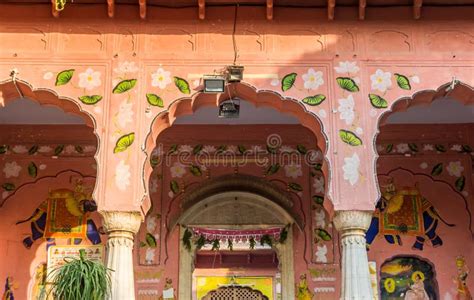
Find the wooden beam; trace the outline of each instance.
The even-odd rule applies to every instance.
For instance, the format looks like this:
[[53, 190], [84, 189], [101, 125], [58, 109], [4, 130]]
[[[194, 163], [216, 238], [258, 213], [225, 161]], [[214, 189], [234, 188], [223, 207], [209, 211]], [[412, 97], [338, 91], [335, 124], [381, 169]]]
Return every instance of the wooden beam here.
[[115, 5], [114, 0], [107, 0], [108, 10], [108, 16], [109, 18], [113, 18], [114, 17]]
[[59, 12], [60, 11], [56, 10], [56, 0], [51, 0], [52, 8], [51, 6], [52, 11], [52, 15], [56, 18], [60, 17], [59, 16]]
[[330, 20], [334, 20], [335, 8], [336, 4], [336, 0], [328, 0], [328, 19]]
[[267, 0], [266, 3], [266, 16], [267, 20], [273, 20], [273, 10], [274, 4], [273, 0]]
[[359, 0], [359, 20], [365, 20], [366, 4], [367, 4], [366, 2], [368, 1], [364, 0]]
[[419, 19], [421, 18], [421, 14], [422, 0], [414, 0], [413, 5], [413, 11], [414, 19]]
[[199, 18], [200, 20], [204, 20], [205, 18], [205, 0], [198, 0], [198, 6], [199, 10], [198, 15], [199, 13]]
[[139, 4], [140, 16], [141, 19], [146, 19], [147, 8], [146, 4], [146, 0], [139, 0]]

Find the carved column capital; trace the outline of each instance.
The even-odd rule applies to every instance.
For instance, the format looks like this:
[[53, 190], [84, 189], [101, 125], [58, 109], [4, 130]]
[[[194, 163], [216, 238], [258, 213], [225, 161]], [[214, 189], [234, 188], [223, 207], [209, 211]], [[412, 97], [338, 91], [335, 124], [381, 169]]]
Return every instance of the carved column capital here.
[[115, 232], [128, 232], [132, 236], [138, 232], [142, 219], [141, 213], [136, 211], [101, 211], [103, 218], [103, 224], [104, 228], [109, 235]]
[[342, 237], [350, 235], [356, 235], [365, 236], [365, 233], [369, 227], [371, 222], [373, 212], [369, 211], [360, 211], [353, 210], [349, 211], [336, 211], [335, 216], [333, 222], [337, 230], [342, 233]]

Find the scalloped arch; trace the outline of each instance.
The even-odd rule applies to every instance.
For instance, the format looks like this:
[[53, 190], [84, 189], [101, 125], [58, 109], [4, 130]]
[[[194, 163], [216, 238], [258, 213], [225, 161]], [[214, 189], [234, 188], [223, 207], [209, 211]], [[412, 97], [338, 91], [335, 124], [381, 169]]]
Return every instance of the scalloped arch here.
[[[201, 107], [210, 106], [218, 106], [221, 102], [231, 98], [237, 97], [241, 99], [252, 103], [256, 107], [270, 107], [275, 109], [280, 112], [289, 114], [295, 117], [299, 120], [300, 124], [312, 131], [316, 138], [318, 148], [324, 153], [325, 163], [323, 167], [323, 172], [329, 184], [331, 179], [329, 161], [327, 158], [328, 142], [329, 140], [324, 132], [322, 123], [315, 114], [307, 110], [303, 104], [295, 99], [283, 96], [275, 91], [267, 90], [258, 90], [253, 86], [247, 83], [242, 82], [228, 85], [223, 94], [208, 94], [201, 92], [197, 92], [189, 97], [177, 99], [170, 103], [169, 107], [158, 114], [151, 123], [150, 129], [145, 139], [145, 147], [143, 150], [148, 158], [144, 161], [143, 170], [143, 183], [146, 191], [148, 191], [147, 183], [152, 172], [152, 168], [147, 162], [156, 144], [157, 139], [160, 133], [167, 128], [172, 126], [174, 122], [179, 116], [192, 114]], [[142, 204], [142, 208], [145, 214], [151, 205], [148, 193], [144, 197]]]

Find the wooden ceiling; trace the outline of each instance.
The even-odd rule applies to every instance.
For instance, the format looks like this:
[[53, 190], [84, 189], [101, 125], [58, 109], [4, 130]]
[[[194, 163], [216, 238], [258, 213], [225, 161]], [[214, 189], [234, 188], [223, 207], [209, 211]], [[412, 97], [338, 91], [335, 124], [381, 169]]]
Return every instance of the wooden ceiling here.
[[[333, 20], [336, 7], [357, 7], [359, 12], [359, 19], [364, 21], [366, 8], [375, 7], [412, 7], [414, 20], [421, 18], [421, 10], [422, 6], [435, 6], [439, 7], [448, 6], [474, 6], [474, 0], [232, 0], [130, 0], [73, 0], [73, 4], [81, 4], [85, 5], [92, 4], [107, 4], [109, 17], [114, 17], [115, 5], [135, 5], [139, 6], [141, 19], [145, 19], [146, 15], [147, 7], [160, 7], [175, 8], [194, 7], [198, 10], [200, 19], [205, 19], [206, 7], [214, 6], [226, 6], [238, 4], [242, 6], [262, 6], [266, 7], [266, 17], [269, 21], [273, 19], [273, 7], [293, 7], [326, 8], [328, 19]], [[59, 13], [55, 8], [54, 4], [56, 0], [2, 0], [1, 3], [42, 4], [52, 4], [52, 12], [55, 17], [59, 17]], [[72, 0], [67, 0], [68, 4]]]

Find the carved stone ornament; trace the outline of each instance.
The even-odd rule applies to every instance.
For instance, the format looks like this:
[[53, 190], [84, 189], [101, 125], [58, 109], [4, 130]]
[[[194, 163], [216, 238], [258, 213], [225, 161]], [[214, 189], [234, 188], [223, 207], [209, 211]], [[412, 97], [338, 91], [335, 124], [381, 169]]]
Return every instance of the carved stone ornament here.
[[122, 232], [128, 232], [132, 234], [136, 234], [139, 230], [142, 219], [141, 213], [136, 211], [101, 211], [103, 218], [103, 225], [107, 233]]
[[335, 226], [337, 230], [342, 232], [343, 234], [347, 232], [354, 232], [351, 234], [357, 234], [358, 230], [363, 236], [370, 225], [373, 213], [369, 211], [336, 211], [335, 216], [333, 221]]

